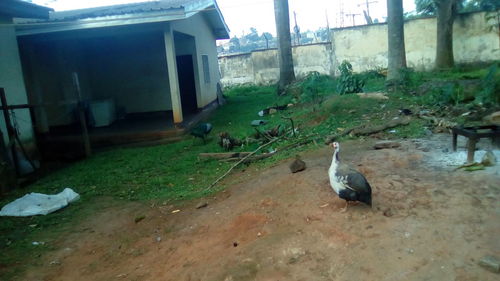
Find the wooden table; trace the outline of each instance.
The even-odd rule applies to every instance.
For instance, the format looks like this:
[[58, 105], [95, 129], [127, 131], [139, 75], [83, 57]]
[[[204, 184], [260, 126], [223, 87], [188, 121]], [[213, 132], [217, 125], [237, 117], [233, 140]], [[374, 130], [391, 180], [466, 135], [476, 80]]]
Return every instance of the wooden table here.
[[457, 151], [457, 136], [462, 135], [468, 138], [467, 148], [468, 150], [467, 158], [467, 162], [470, 163], [474, 161], [474, 155], [477, 142], [482, 138], [491, 138], [492, 143], [500, 147], [500, 127], [496, 125], [485, 125], [487, 126], [463, 127], [456, 127], [452, 128], [452, 135], [453, 133], [452, 141], [453, 151]]

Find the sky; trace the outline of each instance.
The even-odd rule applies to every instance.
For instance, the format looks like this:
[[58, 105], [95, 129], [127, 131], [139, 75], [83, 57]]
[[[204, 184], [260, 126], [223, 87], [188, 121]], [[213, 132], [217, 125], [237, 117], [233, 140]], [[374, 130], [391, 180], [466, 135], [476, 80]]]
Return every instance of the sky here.
[[[386, 13], [386, 0], [289, 0], [289, 6], [291, 21], [289, 25], [294, 26], [294, 12], [295, 12], [298, 25], [302, 31], [311, 30], [316, 30], [322, 27], [327, 27], [327, 18], [330, 27], [353, 26], [353, 13], [355, 25], [364, 24], [363, 10], [366, 10], [366, 2], [369, 2], [369, 9], [370, 15], [373, 19], [377, 19], [381, 22], [385, 21]], [[268, 32], [275, 34], [275, 28], [273, 0], [216, 0], [231, 32], [231, 36], [241, 36], [250, 32], [250, 28], [253, 27], [257, 29], [259, 33]], [[57, 11], [120, 4], [135, 2], [144, 2], [140, 0], [31, 0], [35, 3], [52, 7]], [[415, 9], [414, 0], [403, 0], [405, 13]], [[341, 4], [344, 12], [343, 23], [340, 19]]]

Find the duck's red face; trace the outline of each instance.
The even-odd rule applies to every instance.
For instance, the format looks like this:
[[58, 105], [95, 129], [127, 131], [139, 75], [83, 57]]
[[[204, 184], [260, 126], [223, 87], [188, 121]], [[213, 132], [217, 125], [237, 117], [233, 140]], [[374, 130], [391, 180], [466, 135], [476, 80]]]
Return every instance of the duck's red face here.
[[331, 146], [335, 149], [333, 150], [338, 151], [339, 147], [339, 143], [338, 142], [334, 142], [332, 144], [331, 142]]

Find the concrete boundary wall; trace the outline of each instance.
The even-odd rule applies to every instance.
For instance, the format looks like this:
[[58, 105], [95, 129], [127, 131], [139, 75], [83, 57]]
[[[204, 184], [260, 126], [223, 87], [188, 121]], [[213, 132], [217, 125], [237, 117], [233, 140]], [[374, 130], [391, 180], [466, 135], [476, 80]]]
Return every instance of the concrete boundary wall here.
[[[279, 80], [279, 71], [277, 49], [269, 49], [267, 50], [260, 50], [249, 53], [223, 56], [219, 57], [219, 63], [222, 80], [221, 81], [224, 86], [229, 86], [247, 84], [252, 84], [263, 85], [275, 83]], [[293, 47], [292, 51], [295, 69], [295, 73], [298, 78], [303, 77], [310, 72], [315, 71], [325, 74], [333, 74], [334, 68], [332, 53], [332, 45], [329, 43], [320, 43]]]
[[[385, 23], [377, 24], [352, 27], [331, 30], [332, 42], [298, 46], [293, 47], [293, 54], [296, 76], [300, 78], [312, 71], [317, 71], [322, 74], [331, 75], [336, 74], [337, 66], [344, 60], [348, 60], [353, 66], [355, 73], [378, 68], [387, 68], [387, 27]], [[486, 21], [486, 12], [460, 14], [454, 22], [454, 42], [453, 42], [455, 62], [459, 64], [466, 63], [490, 62], [500, 60], [500, 41], [497, 27], [492, 29], [491, 26], [496, 26], [494, 20]], [[276, 83], [279, 76], [277, 49], [255, 51], [250, 53], [223, 56], [219, 57], [219, 62], [223, 85], [228, 86], [246, 84], [255, 84], [259, 85]], [[408, 66], [420, 70], [429, 70], [433, 68], [436, 54], [436, 18], [431, 17], [411, 20], [405, 22], [405, 43], [407, 62]]]

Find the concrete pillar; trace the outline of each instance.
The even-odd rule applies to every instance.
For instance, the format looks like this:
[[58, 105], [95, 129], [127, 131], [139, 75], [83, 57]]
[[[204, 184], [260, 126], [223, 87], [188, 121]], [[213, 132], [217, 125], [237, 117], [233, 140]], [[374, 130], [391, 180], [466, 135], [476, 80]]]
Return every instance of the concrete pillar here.
[[164, 37], [166, 56], [166, 60], [169, 79], [170, 89], [170, 93], [173, 115], [174, 123], [177, 124], [181, 123], [183, 120], [182, 106], [181, 101], [179, 84], [177, 66], [176, 61], [175, 44], [174, 39], [173, 32], [170, 26], [171, 25], [167, 25], [164, 31]]

